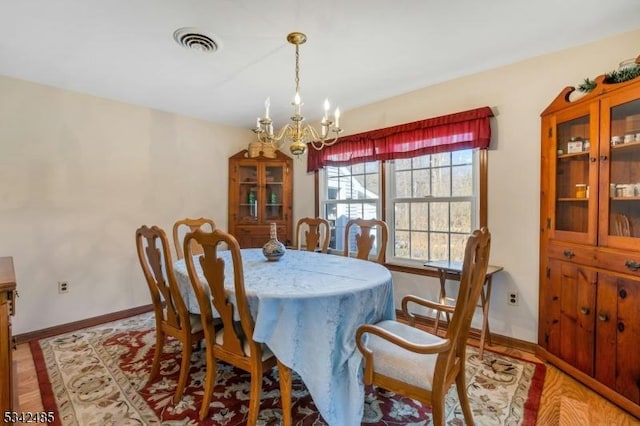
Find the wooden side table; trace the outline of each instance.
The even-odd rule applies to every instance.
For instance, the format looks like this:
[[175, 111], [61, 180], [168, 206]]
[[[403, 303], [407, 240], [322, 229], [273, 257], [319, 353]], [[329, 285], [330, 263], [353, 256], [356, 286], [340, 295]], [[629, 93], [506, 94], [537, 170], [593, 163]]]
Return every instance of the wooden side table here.
[[[492, 278], [494, 274], [503, 270], [503, 266], [488, 265], [485, 280], [480, 296], [480, 304], [477, 306], [482, 308], [483, 317], [479, 353], [480, 360], [482, 358], [487, 337], [491, 346], [492, 342], [488, 319], [492, 282]], [[446, 300], [455, 301], [455, 298], [447, 297], [445, 287], [447, 275], [459, 281], [462, 270], [462, 263], [453, 261], [428, 261], [424, 263], [425, 267], [437, 269], [440, 285], [440, 293], [439, 298], [441, 304], [445, 304]], [[441, 312], [438, 311], [435, 322], [435, 332], [438, 333]], [[449, 317], [447, 312], [445, 314], [449, 323]]]

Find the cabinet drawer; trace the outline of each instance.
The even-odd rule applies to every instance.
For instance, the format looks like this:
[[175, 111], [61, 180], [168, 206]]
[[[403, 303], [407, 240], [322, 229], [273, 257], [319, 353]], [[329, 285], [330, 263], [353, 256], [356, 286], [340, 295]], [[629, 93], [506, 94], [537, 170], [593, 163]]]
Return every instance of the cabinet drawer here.
[[[239, 235], [251, 235], [257, 237], [265, 237], [268, 241], [270, 234], [270, 226], [258, 226], [236, 226], [236, 233]], [[286, 226], [277, 226], [277, 238], [280, 239], [280, 235], [286, 235]]]
[[[260, 248], [270, 239], [270, 226], [257, 225], [255, 226], [237, 226], [235, 230], [232, 232], [242, 248]], [[286, 244], [290, 237], [286, 231], [286, 226], [277, 226], [277, 236], [278, 240]]]
[[620, 273], [629, 274], [640, 278], [640, 252], [629, 252], [623, 253], [616, 251], [610, 251], [606, 249], [600, 249], [597, 253], [597, 263], [598, 267]]
[[548, 253], [549, 257], [559, 259], [573, 263], [580, 264], [592, 264], [596, 259], [596, 249], [593, 247], [588, 247], [556, 242], [551, 241], [548, 246]]

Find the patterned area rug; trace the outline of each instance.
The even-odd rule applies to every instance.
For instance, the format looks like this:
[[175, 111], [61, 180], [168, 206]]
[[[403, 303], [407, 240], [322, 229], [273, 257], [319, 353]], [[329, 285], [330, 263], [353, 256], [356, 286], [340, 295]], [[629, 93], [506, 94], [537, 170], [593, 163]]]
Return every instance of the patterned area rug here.
[[[181, 403], [173, 404], [172, 400], [178, 376], [180, 343], [172, 340], [167, 342], [162, 360], [160, 377], [148, 384], [155, 339], [153, 314], [144, 314], [135, 317], [46, 339], [31, 343], [45, 410], [55, 410], [57, 425], [245, 425], [248, 408], [249, 375], [223, 363], [218, 363], [217, 382], [207, 420], [199, 422], [197, 415], [202, 398], [205, 372], [204, 350], [194, 351], [190, 377]], [[468, 348], [467, 383], [475, 423], [481, 425], [535, 425], [545, 373], [545, 366], [487, 352], [481, 362], [474, 348]], [[367, 387], [362, 425], [431, 425], [430, 408], [391, 392]], [[264, 375], [259, 425], [277, 425], [281, 423], [280, 397], [277, 372], [276, 368]], [[296, 425], [325, 425], [302, 381], [296, 376], [293, 385], [293, 418]], [[447, 425], [460, 425], [464, 424], [455, 389], [451, 388], [446, 399]]]

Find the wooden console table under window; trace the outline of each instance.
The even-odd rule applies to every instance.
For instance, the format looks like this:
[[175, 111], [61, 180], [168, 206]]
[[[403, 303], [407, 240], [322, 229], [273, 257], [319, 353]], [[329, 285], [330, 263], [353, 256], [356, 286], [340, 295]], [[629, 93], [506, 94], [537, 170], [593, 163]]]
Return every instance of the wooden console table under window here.
[[[489, 265], [487, 269], [485, 280], [482, 291], [480, 295], [480, 304], [477, 306], [482, 308], [483, 317], [479, 353], [480, 360], [482, 357], [487, 336], [491, 346], [491, 336], [488, 319], [492, 280], [494, 274], [503, 270], [502, 266]], [[438, 273], [440, 285], [440, 303], [445, 304], [446, 300], [455, 301], [455, 298], [447, 297], [445, 287], [447, 276], [453, 279], [460, 280], [462, 269], [462, 263], [457, 261], [428, 261], [424, 263], [425, 267], [436, 269]], [[435, 323], [435, 331], [437, 335], [440, 322], [440, 317], [441, 311], [437, 313]], [[447, 312], [447, 322], [450, 320]]]

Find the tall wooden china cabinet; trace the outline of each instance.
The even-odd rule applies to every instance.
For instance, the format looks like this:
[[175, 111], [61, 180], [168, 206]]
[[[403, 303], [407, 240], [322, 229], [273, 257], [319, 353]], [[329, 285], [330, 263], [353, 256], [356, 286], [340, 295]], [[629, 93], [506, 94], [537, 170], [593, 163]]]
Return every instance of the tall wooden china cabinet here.
[[596, 89], [573, 101], [569, 100], [574, 88], [567, 88], [542, 112], [540, 282], [539, 325], [539, 355], [636, 416], [640, 418], [640, 76], [622, 83], [606, 83], [607, 76], [603, 75], [596, 79]]
[[261, 154], [253, 158], [249, 157], [249, 151], [243, 150], [229, 158], [229, 211], [228, 223], [229, 231], [238, 241], [242, 248], [261, 247], [270, 239], [270, 223], [277, 223], [277, 239], [286, 245], [290, 245], [292, 240], [292, 209], [293, 167], [292, 158], [278, 151], [273, 154], [273, 158], [266, 157]]

